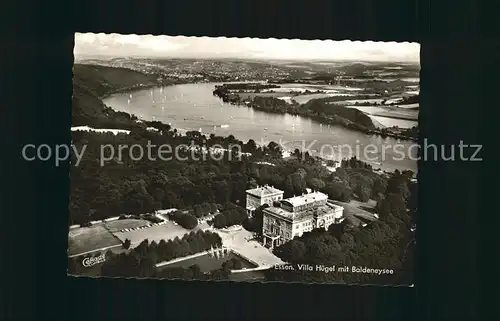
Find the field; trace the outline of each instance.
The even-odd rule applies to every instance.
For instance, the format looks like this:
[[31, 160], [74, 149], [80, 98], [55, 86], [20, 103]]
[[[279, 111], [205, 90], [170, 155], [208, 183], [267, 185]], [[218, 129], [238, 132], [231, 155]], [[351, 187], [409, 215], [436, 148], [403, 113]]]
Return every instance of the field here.
[[[388, 127], [397, 126], [401, 128], [411, 128], [418, 125], [418, 121], [416, 120], [410, 120], [402, 119], [391, 117], [379, 116], [369, 115], [373, 122], [376, 127]], [[381, 124], [379, 125], [376, 124]]]
[[176, 225], [172, 222], [167, 222], [166, 224], [154, 226], [140, 230], [131, 231], [127, 232], [115, 232], [114, 234], [119, 240], [125, 241], [125, 239], [129, 239], [133, 243], [139, 243], [146, 239], [150, 241], [154, 241], [158, 242], [162, 239], [166, 241], [170, 239], [177, 237], [181, 238], [185, 234], [190, 231], [178, 225]]
[[366, 113], [366, 114], [376, 116], [391, 118], [403, 119], [408, 120], [418, 120], [418, 110], [388, 106], [389, 107], [371, 106], [358, 106], [352, 105], [354, 106], [344, 106], [350, 108], [355, 108]]
[[255, 97], [274, 97], [278, 98], [281, 97], [285, 97], [290, 96], [290, 93], [283, 92], [271, 93], [253, 93], [249, 92], [241, 93], [236, 92], [237, 95], [240, 96], [241, 99], [251, 99]]
[[338, 101], [329, 102], [332, 104], [338, 104], [342, 105], [349, 104], [364, 103], [377, 104], [381, 104], [384, 99], [380, 98], [375, 98], [371, 99], [350, 99]]
[[107, 230], [103, 223], [89, 227], [83, 227], [70, 230], [69, 235], [69, 246], [68, 251], [70, 256], [102, 248], [120, 245], [121, 244], [120, 240], [115, 237], [112, 233]]

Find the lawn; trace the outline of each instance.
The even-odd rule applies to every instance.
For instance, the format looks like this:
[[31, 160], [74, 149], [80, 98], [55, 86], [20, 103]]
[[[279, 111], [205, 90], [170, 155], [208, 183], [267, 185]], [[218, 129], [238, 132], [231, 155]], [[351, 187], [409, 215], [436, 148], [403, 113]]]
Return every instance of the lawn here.
[[120, 245], [121, 243], [116, 237], [105, 228], [104, 224], [100, 224], [89, 227], [82, 227], [73, 229], [69, 231], [68, 254], [73, 255], [111, 246]]
[[356, 200], [352, 200], [349, 203], [337, 201], [333, 201], [333, 203], [344, 207], [344, 215], [349, 222], [356, 226], [360, 225], [366, 221], [375, 221], [376, 217], [373, 215], [376, 202], [372, 200], [365, 203]]
[[266, 93], [242, 93], [234, 92], [242, 99], [251, 99], [255, 97], [277, 97], [275, 98], [282, 97], [286, 97], [291, 95], [291, 94], [286, 92]]

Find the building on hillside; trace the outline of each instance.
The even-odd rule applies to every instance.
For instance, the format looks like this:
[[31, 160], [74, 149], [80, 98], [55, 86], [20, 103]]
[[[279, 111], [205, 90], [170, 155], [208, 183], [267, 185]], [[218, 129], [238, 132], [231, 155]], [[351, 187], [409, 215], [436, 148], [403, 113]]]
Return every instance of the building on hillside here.
[[295, 237], [300, 237], [304, 232], [308, 232], [318, 228], [328, 229], [331, 224], [337, 224], [343, 221], [343, 207], [329, 202], [326, 194], [319, 192], [311, 192], [304, 195], [286, 199], [280, 201], [280, 207], [272, 206], [263, 210], [263, 245], [273, 248], [281, 245], [291, 240]]
[[272, 206], [274, 201], [279, 201], [283, 199], [284, 192], [271, 186], [266, 185], [252, 189], [246, 191], [246, 205], [247, 213], [251, 216], [254, 211], [261, 206], [265, 204]]

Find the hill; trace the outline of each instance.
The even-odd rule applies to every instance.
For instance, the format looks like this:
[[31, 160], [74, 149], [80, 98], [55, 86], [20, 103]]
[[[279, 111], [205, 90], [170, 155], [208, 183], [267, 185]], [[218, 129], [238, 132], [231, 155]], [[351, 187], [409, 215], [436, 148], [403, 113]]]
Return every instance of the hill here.
[[94, 65], [87, 65], [75, 64], [73, 71], [72, 126], [88, 125], [92, 127], [103, 128], [130, 128], [130, 126], [135, 126], [135, 120], [125, 113], [116, 112], [104, 105], [101, 99], [107, 95], [124, 90], [130, 90], [157, 85], [157, 75], [147, 74], [124, 68], [116, 68]]

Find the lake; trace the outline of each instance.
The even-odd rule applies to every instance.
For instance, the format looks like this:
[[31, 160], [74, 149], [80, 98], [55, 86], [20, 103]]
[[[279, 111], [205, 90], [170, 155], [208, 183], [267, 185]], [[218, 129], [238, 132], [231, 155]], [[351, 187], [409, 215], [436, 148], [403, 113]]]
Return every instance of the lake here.
[[[256, 110], [243, 106], [235, 106], [224, 102], [212, 94], [215, 86], [221, 83], [202, 83], [198, 84], [186, 84], [140, 90], [130, 93], [120, 93], [109, 96], [103, 100], [105, 104], [116, 110], [133, 114], [144, 120], [154, 120], [170, 124], [175, 128], [187, 130], [200, 130], [207, 135], [212, 133], [222, 136], [232, 135], [245, 142], [252, 138], [258, 144], [266, 144], [271, 141], [279, 142], [285, 149], [306, 148], [316, 155], [321, 153], [323, 157], [338, 159], [355, 155], [359, 158], [373, 164], [374, 168], [380, 168], [391, 171], [395, 169], [410, 169], [416, 172], [417, 166], [416, 162], [417, 148], [409, 148], [416, 143], [409, 141], [399, 141], [389, 137], [385, 138], [375, 135], [369, 135], [339, 126], [322, 124], [309, 118], [284, 114], [274, 114]], [[365, 148], [370, 144], [370, 153], [365, 153]]]

